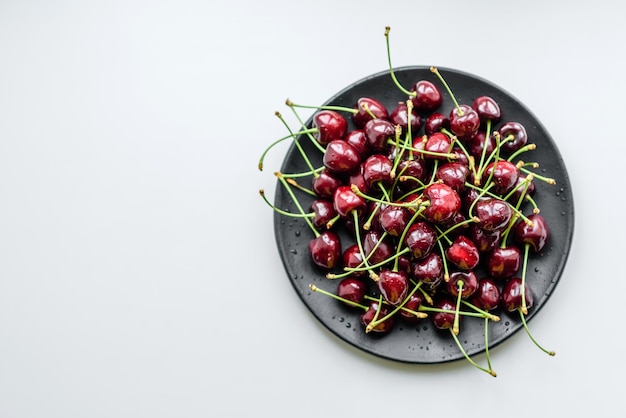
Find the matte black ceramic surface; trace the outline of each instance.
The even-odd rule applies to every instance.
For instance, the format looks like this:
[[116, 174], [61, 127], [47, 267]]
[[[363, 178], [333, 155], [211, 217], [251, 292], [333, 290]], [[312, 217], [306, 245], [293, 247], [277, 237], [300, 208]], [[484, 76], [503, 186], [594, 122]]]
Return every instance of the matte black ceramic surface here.
[[[334, 293], [337, 282], [326, 278], [325, 273], [312, 264], [307, 245], [314, 235], [305, 222], [276, 213], [274, 221], [276, 242], [289, 280], [298, 295], [316, 318], [336, 336], [368, 353], [388, 359], [413, 363], [440, 363], [464, 358], [449, 332], [438, 330], [426, 319], [414, 324], [398, 322], [392, 332], [383, 336], [365, 333], [359, 319], [359, 312], [349, 309], [336, 300], [308, 289], [310, 283]], [[496, 100], [502, 109], [502, 123], [509, 121], [521, 122], [527, 130], [529, 141], [537, 145], [537, 149], [524, 155], [524, 160], [539, 162], [538, 173], [555, 179], [557, 184], [552, 186], [536, 180], [536, 201], [550, 229], [549, 242], [541, 253], [531, 256], [527, 270], [527, 281], [533, 292], [535, 303], [527, 317], [530, 321], [547, 301], [561, 278], [567, 259], [574, 231], [574, 205], [571, 187], [565, 165], [555, 143], [545, 128], [525, 106], [509, 94], [486, 80], [453, 69], [439, 68], [460, 103], [471, 104], [475, 97], [486, 95]], [[368, 96], [380, 100], [391, 111], [396, 104], [407, 99], [394, 84], [387, 70], [357, 82], [335, 95], [325, 104], [353, 107], [359, 97]], [[484, 352], [483, 319], [464, 318], [459, 338], [469, 355]], [[494, 347], [522, 328], [518, 314], [498, 311], [502, 321], [489, 323], [490, 348]], [[436, 76], [426, 67], [402, 67], [394, 70], [399, 82], [407, 88], [422, 78], [441, 86]], [[283, 173], [305, 172], [308, 168], [293, 145], [288, 152], [281, 169]], [[298, 210], [288, 195], [278, 183], [275, 200], [276, 206], [294, 212]], [[301, 142], [317, 167], [321, 166], [321, 153], [311, 146], [308, 138], [302, 138]], [[445, 89], [440, 87], [445, 100], [439, 111], [447, 115], [453, 105]], [[307, 209], [313, 198], [298, 192], [303, 208]], [[342, 248], [354, 242], [349, 235], [343, 234]], [[352, 129], [350, 116], [346, 115]]]

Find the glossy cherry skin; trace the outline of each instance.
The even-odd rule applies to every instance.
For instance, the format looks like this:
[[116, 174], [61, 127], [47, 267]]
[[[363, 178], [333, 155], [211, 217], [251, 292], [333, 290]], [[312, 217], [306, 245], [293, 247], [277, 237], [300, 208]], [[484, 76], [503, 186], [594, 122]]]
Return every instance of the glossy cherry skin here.
[[[378, 301], [370, 301], [367, 311], [360, 316], [360, 320], [363, 326], [367, 327], [376, 318], [377, 320], [387, 316], [391, 311], [391, 307], [384, 304], [380, 305]], [[388, 333], [393, 329], [395, 322], [394, 316], [392, 316], [371, 328], [371, 332], [382, 333]]]
[[327, 170], [336, 173], [351, 173], [359, 169], [361, 162], [361, 156], [355, 147], [349, 143], [343, 140], [333, 140], [327, 144], [323, 157], [323, 163]]
[[461, 270], [472, 270], [480, 263], [480, 254], [477, 247], [470, 239], [463, 235], [459, 235], [445, 251], [446, 258]]
[[429, 201], [429, 205], [423, 212], [424, 217], [430, 221], [436, 223], [445, 223], [454, 217], [461, 207], [461, 200], [458, 193], [448, 185], [441, 183], [433, 183], [426, 187], [424, 191], [424, 198]]
[[[406, 102], [399, 102], [393, 110], [390, 115], [390, 120], [393, 125], [399, 125], [405, 133], [408, 131], [409, 122], [409, 118], [408, 107]], [[412, 110], [410, 120], [411, 124], [411, 133], [417, 133], [421, 127], [423, 123], [422, 119], [415, 110]]]
[[412, 264], [412, 268], [411, 272], [414, 279], [432, 285], [438, 285], [443, 278], [444, 270], [443, 261], [440, 255], [436, 252], [432, 251], [425, 256], [419, 259], [414, 260]]
[[479, 285], [479, 281], [475, 272], [470, 270], [471, 271], [455, 271], [450, 274], [449, 280], [446, 284], [446, 290], [454, 297], [459, 296], [459, 286], [461, 289], [460, 297], [466, 300], [475, 293]]
[[[450, 312], [433, 312], [430, 317], [434, 326], [439, 329], [450, 329], [454, 326], [455, 316], [456, 304], [451, 300], [447, 298], [443, 298], [439, 300], [434, 304], [435, 308], [441, 309]], [[459, 316], [459, 320], [461, 320], [462, 316]]]
[[[509, 153], [514, 152], [528, 143], [528, 136], [525, 128], [520, 122], [506, 122], [498, 130], [501, 137], [502, 149]], [[512, 138], [506, 141], [504, 140], [508, 138]]]
[[495, 310], [501, 306], [501, 293], [500, 289], [492, 279], [488, 278], [483, 278], [479, 280], [477, 289], [471, 298], [471, 303], [480, 309], [487, 311]]
[[[423, 143], [423, 149], [429, 153], [424, 153], [424, 158], [433, 160], [435, 159], [442, 160], [446, 160], [449, 153], [452, 147], [452, 142], [450, 138], [445, 134], [440, 132], [436, 132], [429, 136], [428, 137], [425, 143]], [[435, 154], [429, 154], [431, 153], [437, 153]], [[415, 149], [417, 147], [414, 145]]]
[[383, 237], [381, 232], [377, 231], [368, 231], [363, 238], [363, 250], [368, 259], [369, 264], [377, 264], [389, 259], [394, 253], [394, 248], [389, 239]]
[[486, 231], [481, 228], [476, 224], [472, 224], [469, 228], [467, 235], [474, 243], [478, 249], [480, 253], [487, 253], [491, 251], [497, 247], [500, 242], [501, 236], [501, 231]]
[[403, 207], [394, 205], [389, 205], [379, 211], [378, 218], [378, 222], [383, 231], [394, 237], [400, 236], [406, 228], [411, 218], [409, 211]]
[[491, 252], [486, 255], [485, 262], [485, 270], [489, 276], [495, 279], [507, 279], [512, 277], [517, 274], [521, 266], [522, 256], [520, 249], [516, 246], [512, 245], [511, 246], [497, 247]]
[[510, 199], [513, 204], [516, 204], [519, 200], [524, 198], [528, 196], [532, 197], [535, 194], [536, 188], [534, 181], [530, 180], [527, 180], [527, 176], [520, 173], [517, 181], [514, 187], [514, 191]]
[[501, 230], [508, 226], [513, 214], [513, 210], [509, 204], [501, 199], [491, 198], [479, 200], [474, 207], [474, 214], [479, 220], [479, 226], [484, 230], [490, 232]]
[[330, 172], [329, 170], [322, 170], [318, 176], [314, 176], [312, 180], [312, 189], [318, 197], [332, 199], [334, 195], [337, 188], [343, 185], [343, 181], [339, 175], [339, 174]]
[[525, 291], [522, 291], [522, 279], [518, 277], [515, 277], [508, 280], [503, 286], [501, 294], [502, 296], [502, 304], [503, 308], [510, 312], [512, 312], [522, 307], [522, 292], [524, 292], [524, 295], [527, 309], [529, 309], [533, 306], [534, 300], [533, 295], [527, 283], [523, 287]]
[[328, 222], [332, 220], [337, 214], [334, 208], [332, 201], [325, 199], [316, 199], [310, 204], [310, 209], [315, 215], [312, 221], [315, 228], [319, 230], [323, 230], [327, 229]]
[[503, 195], [511, 190], [517, 183], [519, 175], [519, 169], [512, 163], [506, 160], [497, 160], [499, 161], [488, 164], [484, 171], [482, 179], [484, 185], [490, 178], [494, 185], [493, 190], [496, 194]]
[[318, 130], [313, 135], [321, 145], [325, 145], [334, 140], [343, 138], [347, 131], [347, 122], [343, 115], [333, 110], [320, 110], [314, 114], [312, 125]]
[[449, 186], [459, 194], [465, 187], [465, 184], [470, 174], [470, 170], [468, 166], [459, 162], [454, 161], [452, 162], [447, 162], [442, 164], [438, 167], [435, 175], [436, 179], [440, 180], [445, 184]]
[[[362, 266], [363, 260], [360, 248], [357, 244], [351, 244], [344, 249], [342, 256], [342, 266], [350, 268], [358, 268]], [[351, 276], [355, 278], [360, 278], [367, 277], [368, 273], [367, 271], [356, 271], [351, 273]]]
[[425, 161], [420, 158], [414, 158], [412, 159], [404, 159], [399, 162], [396, 172], [401, 190], [406, 191], [414, 190], [416, 188], [423, 182], [427, 172], [427, 167]]
[[539, 214], [532, 214], [527, 217], [531, 221], [531, 225], [521, 219], [516, 225], [513, 232], [515, 241], [520, 245], [529, 245], [534, 252], [538, 252], [542, 250], [549, 238], [549, 229], [544, 217]]
[[478, 114], [471, 106], [462, 104], [457, 108], [452, 109], [449, 116], [450, 126], [451, 131], [460, 138], [468, 138], [474, 135], [478, 130], [481, 124], [480, 118]]
[[365, 133], [363, 129], [354, 129], [346, 133], [344, 140], [345, 141], [353, 146], [361, 156], [362, 159], [366, 158], [370, 152], [369, 147]]
[[381, 153], [386, 151], [389, 146], [389, 140], [394, 140], [396, 135], [395, 127], [392, 123], [385, 119], [372, 119], [366, 123], [364, 130], [368, 145], [372, 152], [376, 153], [377, 152]]
[[361, 304], [365, 301], [365, 296], [368, 292], [369, 288], [366, 282], [358, 278], [352, 277], [347, 277], [340, 280], [337, 286], [336, 294], [340, 297], [347, 300], [356, 303]]
[[389, 269], [382, 269], [378, 275], [378, 279], [376, 282], [380, 293], [387, 302], [393, 305], [398, 305], [406, 298], [409, 288], [409, 280], [407, 274], [403, 271], [396, 271]]
[[[357, 100], [355, 107], [357, 111], [353, 116], [353, 121], [357, 128], [363, 128], [368, 121], [372, 120], [370, 113], [374, 115], [375, 118], [389, 120], [389, 114], [385, 106], [379, 101], [370, 97], [362, 97]], [[364, 109], [370, 110], [368, 112]]]
[[469, 153], [475, 158], [477, 164], [478, 164], [483, 154], [483, 149], [486, 147], [484, 151], [485, 158], [488, 158], [489, 156], [494, 150], [496, 146], [496, 141], [492, 133], [487, 140], [485, 131], [479, 130], [474, 136], [466, 141], [466, 148]]
[[353, 218], [353, 214], [355, 211], [360, 214], [367, 209], [366, 201], [360, 196], [355, 193], [350, 186], [343, 185], [337, 188], [333, 197], [333, 204], [336, 211], [342, 218]]
[[480, 96], [473, 100], [472, 107], [477, 113], [482, 122], [483, 121], [490, 120], [494, 122], [498, 122], [502, 115], [500, 107], [496, 101], [492, 98], [488, 96]]
[[442, 131], [442, 129], [450, 129], [450, 122], [448, 117], [442, 113], [434, 112], [428, 116], [424, 122], [424, 130], [426, 135], [432, 135], [433, 133]]
[[325, 230], [309, 242], [309, 252], [314, 263], [318, 266], [324, 269], [332, 269], [338, 266], [342, 259], [342, 251], [341, 242], [338, 234], [330, 230]]
[[[418, 312], [420, 307], [424, 301], [422, 296], [417, 292], [410, 295], [402, 307], [414, 312]], [[398, 312], [401, 318], [409, 322], [415, 322], [421, 319], [411, 312], [407, 312], [409, 311], [402, 309]]]
[[432, 112], [441, 106], [443, 99], [440, 89], [433, 83], [427, 80], [421, 80], [411, 87], [411, 91], [415, 93], [411, 98], [414, 107], [417, 111], [424, 112]]
[[368, 157], [362, 164], [362, 171], [364, 179], [371, 191], [379, 191], [380, 186], [387, 187], [392, 184], [393, 181], [391, 173], [393, 168], [393, 162], [385, 155], [377, 153]]
[[437, 231], [429, 222], [420, 221], [412, 223], [408, 230], [404, 239], [404, 243], [410, 250], [413, 256], [417, 259], [427, 256], [433, 249], [437, 241]]

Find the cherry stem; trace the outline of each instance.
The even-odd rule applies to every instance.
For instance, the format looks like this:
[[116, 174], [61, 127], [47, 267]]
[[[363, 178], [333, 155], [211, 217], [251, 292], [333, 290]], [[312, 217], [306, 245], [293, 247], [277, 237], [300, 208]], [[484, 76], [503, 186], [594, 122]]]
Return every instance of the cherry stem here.
[[522, 266], [521, 279], [521, 287], [522, 291], [521, 295], [522, 303], [520, 310], [524, 315], [528, 314], [528, 311], [526, 299], [526, 290], [525, 283], [526, 279], [527, 263], [529, 254], [530, 244], [526, 243], [524, 247], [524, 261]]
[[[368, 333], [378, 325], [389, 319], [399, 311], [403, 308], [406, 303], [413, 295], [417, 291], [421, 285], [421, 282], [416, 285], [400, 304], [396, 305], [394, 309], [392, 310], [386, 315], [381, 318], [372, 321], [366, 326], [365, 332]], [[416, 316], [423, 317], [419, 312], [415, 312]]]
[[[293, 202], [299, 210], [301, 214], [306, 214], [307, 212], [303, 210], [303, 209], [288, 183], [280, 172], [276, 172], [275, 174], [290, 196]], [[313, 232], [316, 237], [321, 236], [320, 232], [316, 229], [309, 218], [305, 216], [305, 220]]]
[[314, 213], [298, 214], [286, 211], [279, 208], [272, 204], [267, 198], [263, 189], [259, 189], [259, 193], [267, 205], [271, 207], [273, 210], [282, 215], [294, 218], [301, 218], [314, 217], [315, 215]]
[[521, 309], [517, 309], [520, 315], [521, 321], [524, 327], [527, 334], [533, 343], [541, 350], [547, 354], [551, 356], [555, 356], [556, 353], [554, 351], [548, 350], [541, 346], [535, 339], [530, 331], [526, 321], [525, 316], [521, 311]]
[[515, 151], [514, 153], [509, 156], [507, 160], [511, 162], [517, 157], [523, 153], [529, 151], [536, 149], [536, 144], [532, 143], [524, 146]]
[[463, 286], [464, 288], [464, 283], [462, 280], [458, 280], [457, 283], [457, 291], [458, 291], [456, 304], [455, 313], [452, 331], [454, 335], [458, 335], [459, 333], [459, 314], [462, 296]]
[[[444, 272], [444, 281], [447, 282], [449, 281], [449, 270], [447, 262], [447, 258], [445, 254], [445, 250], [441, 241], [442, 240], [437, 240], [437, 243], [440, 251]], [[451, 242], [448, 237], [444, 235], [443, 237], [447, 240], [450, 245], [452, 243]]]
[[530, 174], [530, 173], [534, 174], [535, 178], [536, 178], [547, 183], [547, 184], [554, 185], [556, 184], [556, 182], [553, 178], [549, 178], [544, 176], [539, 175], [521, 166], [518, 169], [526, 174]]
[[329, 296], [335, 299], [345, 303], [351, 306], [362, 309], [366, 311], [367, 311], [368, 307], [364, 305], [358, 303], [339, 296], [331, 292], [329, 292], [318, 287], [312, 284], [309, 285], [310, 290]]
[[440, 73], [437, 67], [431, 66], [430, 71], [436, 75], [442, 83], [453, 101], [457, 109], [457, 113], [459, 116], [463, 116], [463, 112], [453, 93], [451, 89], [443, 77]]
[[486, 124], [486, 130], [485, 139], [483, 143], [483, 148], [482, 148], [480, 161], [478, 166], [478, 170], [476, 173], [478, 176], [478, 173], [482, 173], [483, 167], [484, 167], [487, 147], [487, 145], [491, 135], [491, 119], [487, 119]]
[[489, 374], [494, 377], [497, 377], [496, 372], [492, 369], [491, 368], [487, 369], [479, 365], [473, 360], [472, 360], [462, 346], [458, 338], [451, 329], [451, 334], [455, 341], [458, 347], [466, 359], [473, 365], [480, 370], [485, 372]]
[[460, 301], [466, 306], [481, 314], [485, 317], [485, 319], [491, 320], [495, 322], [499, 322], [500, 321], [500, 317], [489, 312], [479, 308], [471, 303], [465, 300]]
[[288, 106], [294, 108], [316, 109], [319, 110], [328, 110], [341, 111], [348, 112], [354, 114], [358, 113], [358, 109], [342, 106], [338, 106], [326, 105], [316, 106], [297, 104], [292, 102], [291, 100], [287, 99], [285, 103]]
[[411, 92], [402, 87], [397, 79], [395, 75], [391, 61], [389, 34], [391, 27], [387, 26], [384, 33], [386, 40], [387, 58], [391, 77], [395, 85], [405, 94], [411, 96], [415, 96], [416, 94], [415, 92]]
[[[269, 145], [264, 151], [261, 156], [259, 160], [258, 167], [259, 171], [262, 171], [263, 169], [264, 160], [269, 151], [275, 146], [284, 141], [288, 139], [295, 139], [294, 134], [294, 133], [290, 133], [290, 134], [278, 139]], [[315, 127], [311, 129], [307, 129], [296, 133], [295, 134], [298, 135], [309, 133], [314, 133], [318, 131]]]
[[[294, 139], [294, 143], [298, 149], [305, 162], [311, 171], [315, 176], [319, 175], [315, 172], [315, 169], [312, 164], [303, 148], [298, 139], [286, 122], [280, 113], [281, 112], [275, 112], [275, 114], [281, 121], [290, 133]], [[314, 143], [318, 141], [313, 140]]]

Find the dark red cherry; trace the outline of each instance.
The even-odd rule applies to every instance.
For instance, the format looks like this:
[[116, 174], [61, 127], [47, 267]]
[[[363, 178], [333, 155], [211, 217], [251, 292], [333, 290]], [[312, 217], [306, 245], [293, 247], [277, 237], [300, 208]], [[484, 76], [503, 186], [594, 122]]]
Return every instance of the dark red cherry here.
[[369, 290], [368, 286], [365, 281], [358, 278], [352, 277], [346, 277], [338, 283], [336, 292], [337, 296], [355, 303], [362, 304], [365, 299], [365, 295], [367, 294]]
[[433, 285], [438, 284], [443, 279], [444, 267], [442, 257], [436, 252], [432, 251], [424, 257], [414, 260], [412, 264], [412, 268], [411, 272], [414, 279]]
[[488, 164], [484, 171], [482, 178], [484, 185], [490, 178], [494, 185], [493, 190], [496, 194], [503, 195], [511, 190], [517, 183], [519, 173], [519, 169], [512, 163], [506, 160], [497, 160], [499, 161]]
[[502, 305], [507, 311], [511, 312], [516, 310], [522, 308], [522, 294], [524, 291], [524, 296], [527, 310], [531, 308], [533, 304], [533, 295], [527, 283], [522, 287], [522, 279], [518, 277], [515, 277], [508, 280], [503, 286], [501, 294], [502, 296]]
[[535, 184], [531, 179], [527, 179], [527, 176], [520, 173], [518, 179], [514, 188], [515, 190], [512, 195], [510, 200], [514, 205], [520, 200], [518, 199], [528, 196], [532, 197], [535, 193], [536, 189]]
[[478, 201], [474, 207], [474, 214], [479, 220], [479, 227], [486, 231], [491, 232], [504, 229], [510, 222], [513, 214], [513, 210], [509, 204], [501, 199], [491, 198], [486, 198]]
[[525, 128], [520, 122], [506, 122], [498, 130], [501, 137], [501, 148], [507, 152], [512, 153], [528, 143], [528, 136]]
[[413, 313], [414, 312], [418, 312], [420, 307], [423, 303], [424, 299], [420, 293], [416, 292], [409, 296], [403, 306], [403, 307], [413, 312], [408, 312], [406, 309], [402, 309], [398, 312], [401, 318], [410, 322], [414, 322], [422, 318], [417, 316]]
[[357, 128], [364, 128], [367, 122], [373, 119], [372, 115], [378, 119], [389, 119], [389, 114], [385, 106], [379, 101], [370, 97], [362, 97], [357, 100], [355, 107], [358, 111], [353, 116], [353, 121]]
[[394, 247], [388, 238], [383, 237], [381, 232], [375, 230], [371, 230], [366, 233], [363, 238], [363, 250], [370, 264], [378, 264], [387, 260], [394, 254]]
[[516, 275], [520, 268], [522, 259], [522, 255], [519, 247], [512, 245], [511, 246], [499, 247], [494, 248], [493, 251], [487, 254], [485, 260], [485, 270], [489, 276], [495, 279], [507, 279]]
[[[391, 312], [391, 307], [384, 304], [380, 305], [378, 301], [370, 301], [368, 310], [360, 316], [361, 324], [367, 328], [369, 324], [376, 319], [377, 320], [384, 318]], [[383, 333], [387, 333], [393, 329], [395, 321], [394, 316], [390, 316], [390, 317], [379, 323], [375, 326], [371, 328], [370, 332]]]
[[415, 93], [415, 94], [411, 99], [416, 110], [422, 112], [431, 112], [437, 109], [443, 103], [443, 98], [440, 89], [433, 83], [427, 80], [421, 80], [411, 87], [411, 91]]
[[407, 191], [413, 190], [419, 186], [424, 179], [427, 172], [426, 162], [420, 158], [415, 158], [413, 159], [404, 159], [398, 163], [398, 167], [396, 171], [401, 189]]
[[332, 201], [325, 199], [317, 199], [312, 202], [310, 206], [310, 210], [315, 213], [315, 215], [312, 222], [316, 229], [321, 230], [327, 229], [327, 225], [330, 220], [334, 218], [337, 214], [334, 208]]
[[441, 183], [433, 183], [426, 187], [424, 191], [425, 199], [429, 202], [427, 207], [423, 212], [424, 217], [430, 221], [436, 223], [444, 223], [453, 218], [456, 213], [461, 209], [461, 201], [458, 193], [448, 185]]
[[500, 307], [501, 301], [501, 294], [500, 289], [492, 279], [488, 278], [483, 278], [479, 280], [477, 291], [471, 296], [471, 303], [480, 309], [487, 311], [495, 310]]
[[383, 230], [393, 237], [400, 236], [406, 228], [411, 218], [409, 211], [404, 207], [393, 205], [389, 205], [379, 211], [378, 220], [379, 224]]
[[[343, 267], [352, 268], [358, 268], [363, 266], [363, 258], [360, 247], [356, 244], [352, 244], [347, 247], [343, 252], [342, 257], [342, 263]], [[352, 277], [359, 278], [368, 277], [368, 271], [364, 270], [360, 271], [353, 271], [351, 274]]]
[[367, 209], [366, 201], [360, 196], [355, 193], [350, 186], [343, 185], [337, 188], [334, 194], [333, 200], [333, 204], [336, 211], [341, 217], [348, 218], [353, 218], [353, 213], [356, 211], [358, 215]]
[[425, 134], [429, 136], [436, 132], [440, 132], [444, 129], [449, 129], [450, 127], [449, 118], [442, 113], [436, 112], [429, 115], [424, 122]]
[[393, 164], [387, 156], [378, 153], [370, 156], [362, 163], [362, 171], [364, 179], [370, 190], [375, 191], [380, 191], [380, 186], [387, 187], [392, 184], [393, 181], [391, 173], [393, 168]]
[[[451, 150], [452, 146], [452, 142], [450, 138], [445, 134], [440, 132], [436, 132], [429, 136], [426, 141], [423, 145], [423, 149], [428, 152], [428, 153], [424, 153], [424, 159], [433, 159], [444, 160], [448, 158], [447, 155]], [[440, 154], [447, 154], [445, 155], [438, 155]], [[435, 153], [435, 155], [429, 153]]]
[[446, 258], [461, 270], [473, 270], [479, 263], [480, 259], [480, 255], [477, 247], [470, 239], [463, 235], [459, 235], [454, 240], [450, 246], [445, 251]]
[[319, 110], [313, 117], [313, 127], [318, 129], [313, 135], [321, 145], [325, 145], [334, 140], [341, 139], [343, 138], [347, 131], [347, 122], [343, 115], [333, 110]]
[[500, 120], [501, 116], [501, 111], [500, 107], [496, 101], [492, 98], [488, 96], [478, 96], [473, 102], [472, 107], [477, 113], [481, 120], [482, 121], [490, 120], [496, 122]]
[[346, 133], [344, 140], [345, 141], [355, 147], [362, 159], [369, 155], [370, 152], [366, 137], [363, 129], [355, 129]]
[[479, 130], [474, 136], [466, 141], [466, 148], [469, 153], [477, 160], [476, 165], [482, 157], [483, 153], [483, 149], [486, 147], [484, 151], [485, 159], [488, 158], [495, 148], [496, 146], [496, 142], [492, 133], [488, 140], [486, 137], [486, 131]]
[[[390, 120], [393, 125], [398, 125], [402, 128], [403, 132], [408, 132], [409, 118], [408, 107], [406, 102], [399, 102], [393, 110], [390, 115]], [[411, 113], [411, 133], [417, 133], [421, 127], [423, 123], [421, 118], [414, 109]]]
[[413, 256], [417, 259], [427, 256], [431, 252], [437, 241], [437, 231], [429, 222], [419, 221], [412, 224], [407, 231], [404, 239], [404, 243], [410, 250]]
[[460, 138], [468, 138], [474, 135], [479, 129], [481, 122], [479, 115], [471, 106], [462, 104], [458, 108], [456, 107], [451, 110], [449, 117], [451, 131]]
[[355, 147], [343, 140], [333, 140], [327, 144], [327, 146], [323, 156], [323, 165], [330, 171], [336, 173], [351, 173], [356, 171], [360, 166], [361, 160], [361, 156]]
[[[452, 329], [455, 321], [455, 317], [456, 305], [453, 301], [447, 298], [442, 298], [434, 304], [435, 308], [445, 311], [446, 312], [433, 312], [430, 316], [433, 324], [436, 328], [441, 329]], [[459, 315], [459, 319], [463, 318]]]
[[385, 152], [389, 146], [389, 140], [394, 140], [396, 135], [395, 127], [392, 123], [385, 119], [372, 119], [366, 123], [364, 130], [368, 145], [372, 152]]
[[330, 230], [325, 230], [309, 242], [309, 252], [311, 255], [313, 261], [316, 265], [325, 269], [331, 269], [337, 267], [342, 259], [342, 253], [341, 242], [338, 234]]
[[500, 242], [501, 235], [501, 231], [498, 230], [489, 232], [482, 229], [476, 224], [472, 224], [469, 228], [467, 235], [474, 243], [478, 249], [480, 253], [487, 253], [491, 251], [497, 247]]
[[446, 289], [452, 296], [457, 297], [459, 294], [459, 287], [461, 290], [460, 295], [462, 299], [467, 299], [475, 293], [479, 285], [479, 281], [475, 272], [471, 270], [467, 271], [455, 271], [450, 274], [449, 281], [446, 282]]
[[409, 288], [409, 280], [407, 274], [402, 271], [396, 271], [388, 269], [382, 269], [378, 275], [378, 279], [376, 282], [380, 293], [387, 302], [393, 305], [398, 305], [406, 298]]
[[347, 184], [357, 187], [358, 190], [365, 194], [369, 194], [370, 190], [368, 185], [365, 179], [363, 174], [362, 163], [361, 164], [361, 168], [349, 174], [348, 177]]
[[468, 166], [462, 163], [454, 161], [455, 162], [447, 162], [439, 166], [436, 171], [435, 177], [440, 180], [445, 184], [449, 186], [459, 194], [465, 187], [465, 184], [470, 174], [470, 170]]
[[318, 197], [332, 199], [337, 188], [343, 185], [343, 181], [338, 174], [329, 171], [325, 169], [320, 172], [318, 176], [314, 176], [312, 180], [312, 188], [315, 193]]
[[531, 224], [523, 220], [520, 220], [515, 227], [514, 232], [514, 240], [520, 245], [529, 245], [534, 252], [538, 252], [542, 250], [549, 238], [549, 230], [545, 219], [539, 214], [532, 214], [527, 217]]

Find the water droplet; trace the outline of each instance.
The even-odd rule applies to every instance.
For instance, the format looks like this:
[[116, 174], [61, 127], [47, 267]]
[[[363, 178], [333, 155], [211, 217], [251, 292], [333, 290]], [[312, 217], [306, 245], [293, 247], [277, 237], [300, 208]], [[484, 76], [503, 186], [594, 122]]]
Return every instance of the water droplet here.
[[351, 323], [349, 322], [346, 323], [346, 328], [351, 328]]
[[342, 316], [339, 320], [339, 322], [342, 322], [342, 324], [345, 320], [344, 316], [343, 318]]
[[509, 320], [508, 322], [507, 320], [505, 323], [505, 326], [509, 326], [510, 324]]
[[295, 249], [291, 249], [290, 252], [295, 255], [296, 253], [297, 255], [297, 250]]
[[534, 270], [535, 272], [539, 272], [539, 268], [537, 267], [535, 267]]
[[298, 237], [302, 234], [301, 233], [300, 230], [296, 230], [295, 232], [295, 236]]
[[563, 210], [561, 213], [562, 216], [565, 216], [566, 214], [565, 210], [564, 212]]

